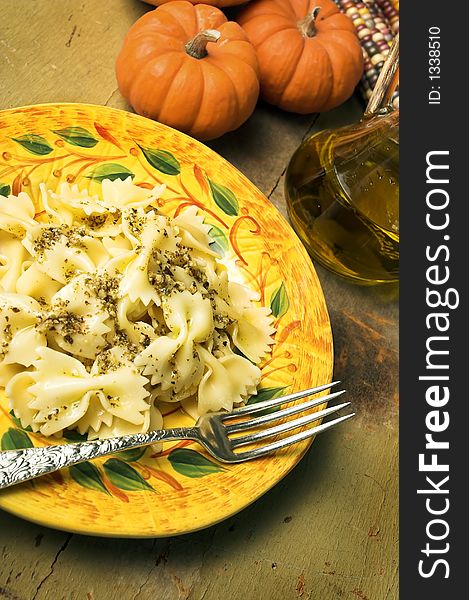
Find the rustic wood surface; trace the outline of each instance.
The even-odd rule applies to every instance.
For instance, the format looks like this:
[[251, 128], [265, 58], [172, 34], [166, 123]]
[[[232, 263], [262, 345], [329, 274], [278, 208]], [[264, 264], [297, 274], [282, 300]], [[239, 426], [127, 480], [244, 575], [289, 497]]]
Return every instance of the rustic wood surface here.
[[[222, 598], [250, 600], [348, 600], [395, 600], [398, 596], [397, 559], [397, 514], [398, 492], [397, 476], [398, 330], [397, 290], [393, 288], [363, 288], [352, 285], [318, 267], [332, 322], [335, 346], [335, 377], [342, 379], [358, 414], [356, 419], [316, 440], [303, 460], [279, 485], [235, 517], [199, 533], [168, 539], [144, 540], [99, 539], [64, 533], [28, 523], [0, 511], [0, 597], [9, 600], [108, 600], [218, 600]], [[0, 109], [35, 103], [61, 101], [87, 102], [129, 109], [117, 90], [113, 68], [115, 57], [127, 28], [150, 7], [138, 0], [1, 0], [2, 28], [0, 35]], [[285, 215], [282, 178], [289, 158], [302, 139], [312, 131], [357, 120], [362, 107], [354, 98], [339, 109], [319, 117], [290, 115], [261, 104], [243, 128], [209, 144], [247, 175]]]

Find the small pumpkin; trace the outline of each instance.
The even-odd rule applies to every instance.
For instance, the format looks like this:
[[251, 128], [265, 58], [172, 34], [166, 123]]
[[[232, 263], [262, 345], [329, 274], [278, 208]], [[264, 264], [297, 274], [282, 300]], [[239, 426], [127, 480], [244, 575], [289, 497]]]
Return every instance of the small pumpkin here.
[[137, 113], [162, 122], [201, 140], [212, 139], [237, 128], [252, 114], [259, 95], [258, 66], [255, 51], [241, 27], [236, 22], [229, 22], [219, 9], [204, 4], [194, 5], [186, 1], [173, 1], [165, 4], [147, 13], [136, 22], [128, 32], [116, 62], [116, 75], [120, 91]]
[[[250, 0], [205, 0], [203, 3], [199, 0], [188, 0], [193, 4], [197, 4], [202, 3], [220, 8], [230, 7], [248, 2]], [[159, 6], [172, 0], [143, 0], [148, 4], [154, 5], [155, 6]]]
[[260, 72], [261, 94], [266, 101], [285, 110], [302, 114], [327, 111], [339, 105], [350, 97], [363, 72], [363, 59], [362, 50], [352, 21], [340, 11], [332, 0], [255, 0], [238, 14], [237, 20], [243, 28], [256, 49]]

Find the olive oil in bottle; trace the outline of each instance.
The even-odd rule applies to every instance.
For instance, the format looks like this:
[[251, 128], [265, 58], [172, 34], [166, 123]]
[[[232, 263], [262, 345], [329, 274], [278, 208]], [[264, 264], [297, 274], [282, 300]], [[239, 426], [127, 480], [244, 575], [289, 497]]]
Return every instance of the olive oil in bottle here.
[[368, 122], [330, 132], [319, 133], [306, 140], [293, 155], [286, 173], [285, 188], [288, 211], [292, 224], [311, 255], [326, 267], [346, 277], [365, 284], [397, 281], [399, 272], [399, 167], [398, 110], [388, 115], [376, 117]]

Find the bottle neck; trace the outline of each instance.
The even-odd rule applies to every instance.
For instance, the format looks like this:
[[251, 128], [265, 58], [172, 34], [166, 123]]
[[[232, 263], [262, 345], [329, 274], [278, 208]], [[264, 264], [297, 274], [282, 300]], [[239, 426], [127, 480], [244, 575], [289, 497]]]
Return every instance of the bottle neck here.
[[364, 117], [367, 118], [381, 114], [385, 114], [393, 110], [392, 103], [392, 97], [399, 80], [399, 34], [397, 34], [384, 64], [382, 68], [365, 111]]

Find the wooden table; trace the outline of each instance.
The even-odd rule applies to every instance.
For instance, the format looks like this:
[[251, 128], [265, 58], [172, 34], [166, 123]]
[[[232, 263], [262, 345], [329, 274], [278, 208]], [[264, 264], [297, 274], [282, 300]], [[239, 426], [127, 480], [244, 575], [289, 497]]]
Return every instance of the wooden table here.
[[[342, 379], [359, 417], [338, 429], [319, 437], [296, 469], [263, 498], [233, 518], [199, 533], [169, 539], [115, 540], [92, 538], [55, 531], [25, 522], [0, 511], [0, 598], [8, 600], [103, 600], [118, 598], [125, 600], [256, 600], [332, 600], [394, 600], [398, 597], [397, 564], [397, 460], [398, 344], [396, 288], [357, 288], [318, 267], [331, 318], [335, 343], [335, 377]], [[138, 0], [1, 0], [2, 24], [0, 35], [0, 108], [55, 101], [87, 102], [128, 109], [118, 91], [114, 76], [114, 60], [126, 30], [149, 7]], [[313, 131], [359, 119], [361, 107], [354, 99], [330, 114], [302, 116], [286, 114], [261, 103], [243, 128], [209, 144], [247, 175], [285, 215], [282, 178], [289, 158], [302, 139]]]

